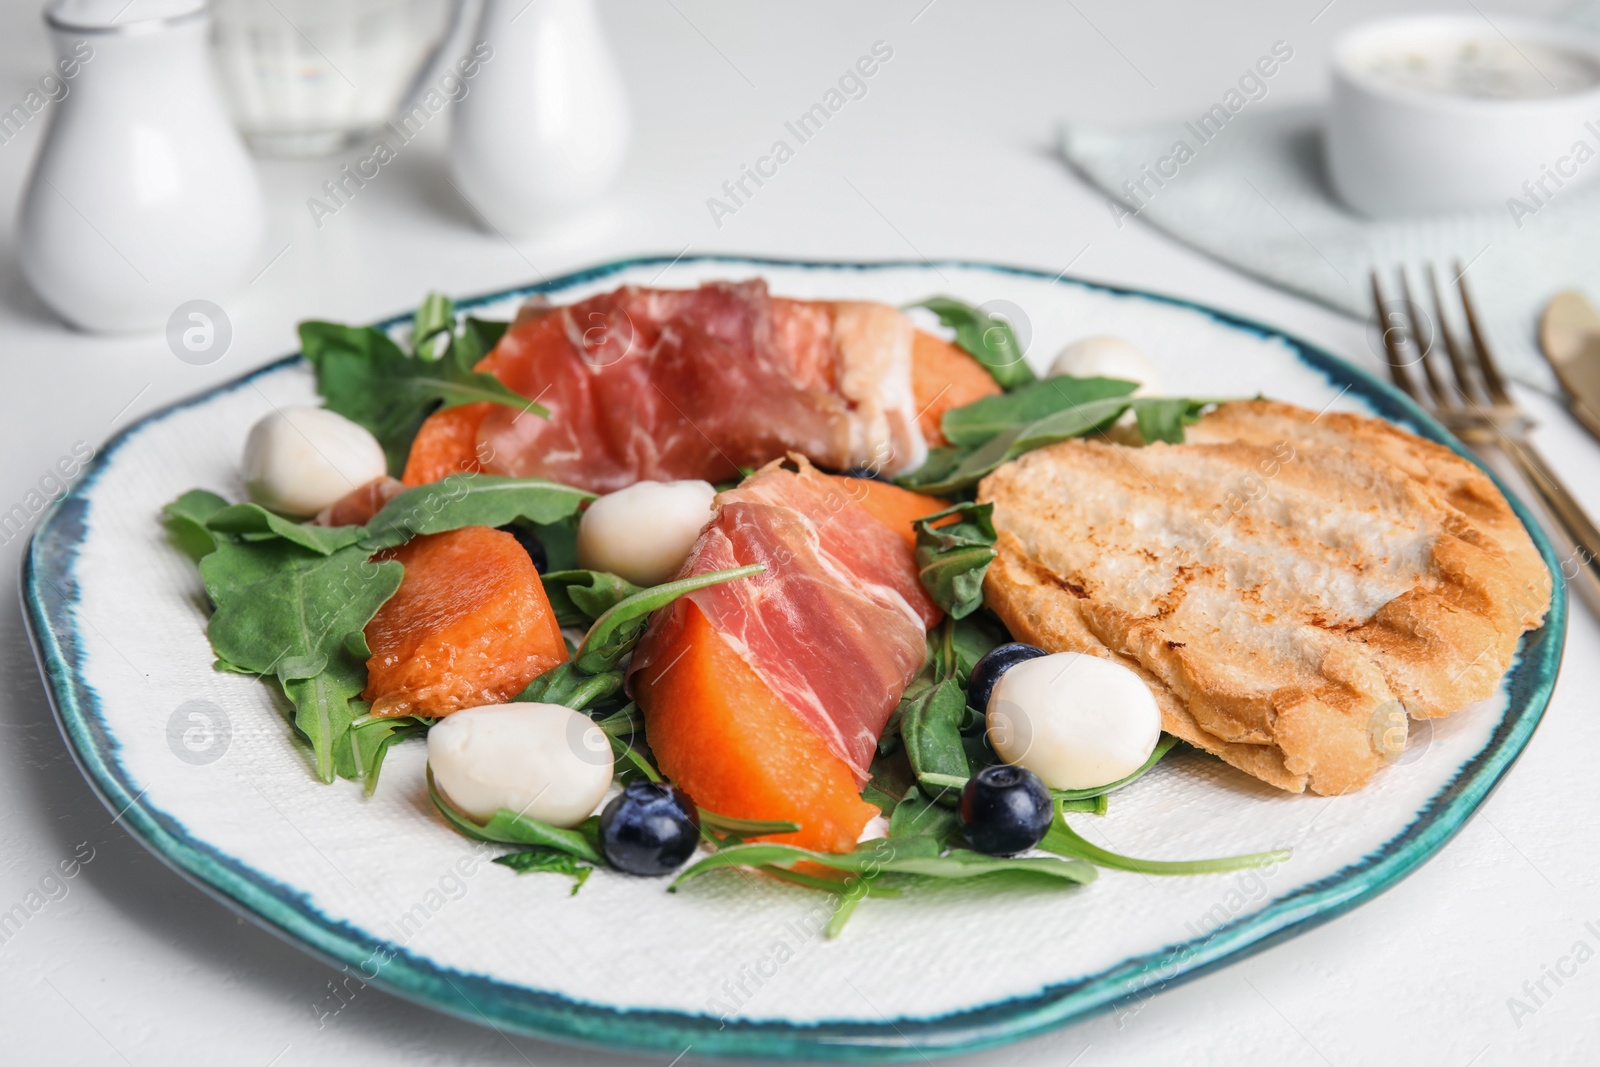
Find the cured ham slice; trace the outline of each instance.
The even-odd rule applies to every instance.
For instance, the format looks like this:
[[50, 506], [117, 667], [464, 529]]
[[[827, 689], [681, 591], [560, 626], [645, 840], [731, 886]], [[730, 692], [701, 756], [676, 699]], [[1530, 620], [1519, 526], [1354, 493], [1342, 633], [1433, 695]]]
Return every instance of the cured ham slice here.
[[[712, 630], [850, 771], [858, 786], [866, 781], [877, 741], [902, 693], [925, 660], [925, 631], [940, 615], [920, 585], [912, 553], [901, 535], [859, 505], [847, 488], [797, 457], [798, 472], [773, 464], [717, 498], [717, 514], [701, 536], [685, 568], [686, 575], [755, 563], [766, 564], [765, 573], [693, 592], [656, 617], [635, 655], [630, 676], [635, 688], [647, 688], [672, 667], [671, 659], [690, 608], [702, 614]], [[667, 755], [658, 749], [664, 771], [673, 775]], [[643, 700], [648, 724], [651, 706]]]
[[703, 479], [717, 483], [795, 451], [831, 469], [866, 467], [893, 473], [917, 467], [927, 455], [911, 381], [914, 326], [896, 308], [866, 302], [789, 300], [770, 296], [763, 280], [709, 284], [693, 290], [657, 290], [629, 286], [561, 308], [527, 308], [480, 367], [550, 411], [548, 420], [504, 406], [488, 411], [477, 430], [477, 457], [489, 473], [544, 477], [602, 493], [643, 480]]

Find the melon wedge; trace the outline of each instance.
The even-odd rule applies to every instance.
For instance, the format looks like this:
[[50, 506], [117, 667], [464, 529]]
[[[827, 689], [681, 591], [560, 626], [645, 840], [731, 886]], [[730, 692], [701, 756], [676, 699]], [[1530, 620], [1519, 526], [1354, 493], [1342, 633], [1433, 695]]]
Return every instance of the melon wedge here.
[[866, 478], [835, 476], [853, 501], [875, 518], [889, 526], [914, 549], [916, 544], [914, 523], [924, 517], [949, 507], [949, 503], [943, 499], [917, 493], [889, 483]]
[[988, 370], [964, 350], [926, 332], [916, 331], [913, 343], [912, 383], [914, 400], [919, 414], [919, 426], [928, 445], [934, 447], [949, 444], [940, 427], [945, 411], [971, 403], [986, 396], [997, 395], [1002, 391]]
[[441, 716], [464, 708], [506, 702], [523, 690], [534, 677], [569, 659], [557, 621], [532, 560], [514, 535], [485, 527], [468, 527], [420, 537], [375, 558], [393, 558], [403, 563], [405, 575], [395, 595], [382, 606], [364, 630], [371, 652], [364, 698], [372, 703], [372, 714], [380, 716], [418, 715]]
[[730, 817], [794, 822], [801, 830], [764, 839], [822, 851], [843, 852], [853, 849], [866, 823], [880, 811], [860, 798], [851, 769], [763, 682], [714, 628], [694, 602], [684, 600], [675, 605], [678, 626], [654, 663], [633, 679], [634, 693], [647, 721], [647, 740], [663, 774], [684, 789], [703, 807]]
[[482, 423], [495, 404], [487, 402], [475, 402], [437, 411], [424, 421], [412, 443], [401, 479], [407, 487], [433, 483], [457, 473], [475, 473], [482, 469], [478, 451], [478, 435]]

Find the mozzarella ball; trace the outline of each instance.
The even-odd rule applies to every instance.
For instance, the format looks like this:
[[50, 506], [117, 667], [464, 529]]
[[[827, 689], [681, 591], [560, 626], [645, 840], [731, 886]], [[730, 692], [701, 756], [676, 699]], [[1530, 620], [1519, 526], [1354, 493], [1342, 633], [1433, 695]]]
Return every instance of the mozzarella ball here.
[[352, 490], [387, 475], [387, 464], [383, 449], [373, 435], [364, 428], [334, 412], [322, 408], [295, 407], [278, 410], [260, 419], [250, 430], [243, 452], [242, 473], [250, 499], [269, 509], [294, 518], [309, 518], [338, 501]]
[[1092, 377], [1112, 378], [1140, 383], [1134, 396], [1157, 395], [1163, 390], [1160, 375], [1148, 358], [1140, 350], [1121, 338], [1110, 336], [1091, 336], [1071, 343], [1060, 352], [1048, 373], [1049, 377], [1066, 376], [1083, 378]]
[[588, 506], [580, 520], [576, 549], [581, 568], [613, 573], [638, 586], [653, 586], [671, 579], [687, 557], [703, 527], [712, 519], [715, 488], [701, 479], [665, 482], [643, 481], [597, 499]]
[[1002, 760], [1032, 770], [1052, 789], [1071, 790], [1103, 787], [1133, 773], [1150, 757], [1162, 732], [1160, 712], [1151, 691], [1132, 670], [1102, 657], [1066, 652], [1019, 662], [1006, 671], [996, 684], [987, 709], [989, 741]]
[[593, 813], [613, 781], [613, 754], [608, 738], [589, 717], [561, 705], [528, 702], [484, 706], [458, 711], [443, 718], [428, 732], [428, 761], [437, 787], [455, 806], [479, 822], [487, 822], [501, 807], [559, 827], [575, 827]]

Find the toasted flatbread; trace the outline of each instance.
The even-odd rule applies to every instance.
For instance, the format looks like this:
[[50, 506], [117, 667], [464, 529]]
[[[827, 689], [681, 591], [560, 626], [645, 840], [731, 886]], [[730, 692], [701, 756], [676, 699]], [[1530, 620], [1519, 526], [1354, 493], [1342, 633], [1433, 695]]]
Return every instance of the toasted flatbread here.
[[1435, 718], [1491, 695], [1509, 665], [1521, 632], [1539, 625], [1549, 604], [1550, 574], [1524, 529], [1490, 479], [1456, 453], [1375, 419], [1254, 400], [1224, 405], [1191, 427], [1185, 444], [1132, 447], [1101, 440], [1074, 440], [1033, 452], [1000, 468], [980, 485], [979, 500], [995, 503], [996, 557], [985, 580], [985, 599], [1018, 638], [1047, 648], [1105, 655], [1137, 670], [1155, 692], [1168, 731], [1281, 789], [1336, 794], [1358, 788], [1405, 747], [1404, 715]]

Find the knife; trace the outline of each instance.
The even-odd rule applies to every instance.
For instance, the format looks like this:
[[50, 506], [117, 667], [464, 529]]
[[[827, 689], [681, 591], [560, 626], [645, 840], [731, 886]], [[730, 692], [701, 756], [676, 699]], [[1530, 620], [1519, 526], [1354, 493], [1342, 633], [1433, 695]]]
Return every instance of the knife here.
[[1600, 441], [1600, 314], [1579, 291], [1571, 290], [1558, 294], [1546, 307], [1540, 322], [1540, 347], [1565, 390], [1570, 412], [1596, 439]]

